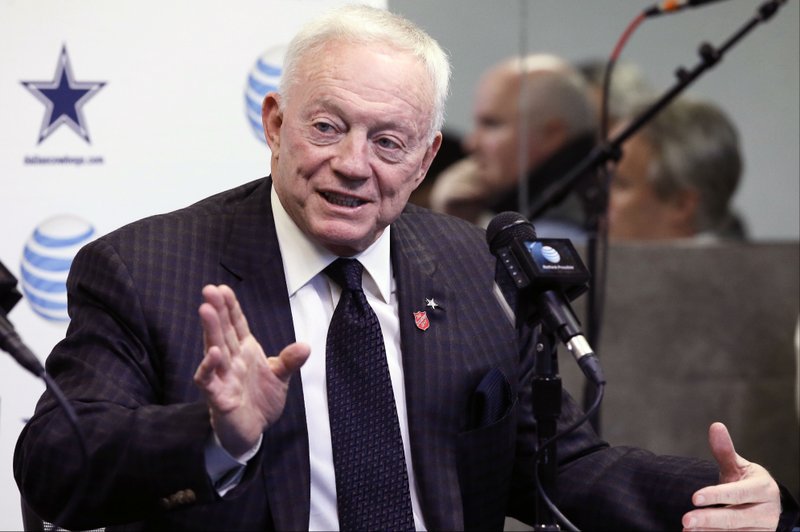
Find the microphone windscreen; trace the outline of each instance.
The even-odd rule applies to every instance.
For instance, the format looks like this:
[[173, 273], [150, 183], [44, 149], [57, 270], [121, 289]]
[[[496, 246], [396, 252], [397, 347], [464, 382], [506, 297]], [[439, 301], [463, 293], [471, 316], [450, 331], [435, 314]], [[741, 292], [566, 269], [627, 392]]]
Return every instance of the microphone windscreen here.
[[524, 216], [517, 212], [509, 211], [505, 211], [495, 216], [488, 225], [486, 235], [487, 241], [493, 254], [501, 248], [509, 246], [513, 240], [517, 239], [524, 240], [536, 240], [536, 233], [534, 227]]
[[8, 313], [22, 297], [16, 288], [17, 280], [11, 272], [0, 262], [0, 312], [4, 313]]

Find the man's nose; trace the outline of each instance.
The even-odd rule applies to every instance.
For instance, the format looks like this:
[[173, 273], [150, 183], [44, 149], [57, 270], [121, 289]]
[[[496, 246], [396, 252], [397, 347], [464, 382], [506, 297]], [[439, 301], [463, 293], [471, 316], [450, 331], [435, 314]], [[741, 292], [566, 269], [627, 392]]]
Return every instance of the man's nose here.
[[356, 130], [352, 130], [346, 134], [342, 140], [338, 143], [337, 152], [332, 161], [332, 169], [345, 177], [353, 179], [366, 179], [371, 175], [369, 142], [365, 134]]

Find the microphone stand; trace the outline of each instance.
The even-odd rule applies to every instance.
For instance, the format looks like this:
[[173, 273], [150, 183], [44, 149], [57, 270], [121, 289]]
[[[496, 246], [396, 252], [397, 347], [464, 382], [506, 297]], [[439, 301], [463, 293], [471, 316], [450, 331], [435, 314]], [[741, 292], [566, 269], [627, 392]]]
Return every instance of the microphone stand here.
[[[581, 161], [536, 200], [527, 212], [527, 219], [535, 219], [575, 188], [583, 176], [602, 168], [610, 161], [617, 162], [622, 154], [621, 145], [665, 107], [702, 74], [720, 61], [725, 53], [760, 23], [768, 21], [787, 0], [768, 0], [759, 7], [755, 15], [717, 49], [707, 42], [701, 44], [698, 51], [700, 58], [699, 63], [689, 71], [680, 66], [676, 71], [677, 83], [614, 137], [598, 145]], [[594, 180], [594, 186], [583, 194], [588, 214], [587, 229], [589, 233], [587, 248], [589, 272], [595, 277], [597, 265], [597, 236], [600, 223], [607, 217], [608, 178], [602, 177]], [[597, 302], [597, 283], [590, 283], [588, 297], [587, 339], [591, 345], [596, 346], [601, 323], [600, 314]], [[594, 402], [595, 388], [587, 382], [584, 395], [584, 409]], [[594, 417], [592, 425], [599, 432], [598, 417]]]
[[86, 492], [90, 475], [89, 470], [90, 466], [87, 442], [79, 423], [76, 412], [58, 385], [46, 371], [36, 356], [19, 336], [13, 325], [7, 318], [6, 314], [22, 297], [16, 288], [16, 279], [0, 261], [0, 351], [5, 351], [23, 367], [35, 376], [42, 379], [65, 415], [70, 426], [74, 432], [80, 449], [83, 471], [70, 496], [55, 519], [50, 524], [55, 531], [64, 530], [60, 525], [75, 513], [76, 507]]
[[536, 348], [535, 372], [532, 387], [532, 397], [533, 411], [537, 426], [537, 437], [538, 441], [537, 454], [539, 458], [535, 466], [535, 472], [538, 489], [536, 499], [536, 525], [533, 530], [546, 532], [561, 530], [555, 516], [545, 501], [546, 493], [554, 493], [557, 471], [557, 450], [555, 441], [549, 441], [556, 435], [558, 418], [561, 412], [561, 397], [562, 385], [558, 370], [558, 362], [555, 332], [543, 325]]

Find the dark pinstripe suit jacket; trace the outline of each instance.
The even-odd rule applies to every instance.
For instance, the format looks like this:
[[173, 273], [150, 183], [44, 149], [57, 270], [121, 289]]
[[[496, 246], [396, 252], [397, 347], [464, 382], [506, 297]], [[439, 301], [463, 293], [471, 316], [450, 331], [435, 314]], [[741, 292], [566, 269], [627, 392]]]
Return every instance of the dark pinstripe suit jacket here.
[[[297, 530], [308, 526], [309, 502], [308, 442], [315, 432], [307, 433], [300, 378], [292, 379], [284, 416], [266, 432], [261, 452], [249, 467], [242, 483], [222, 500], [215, 494], [203, 466], [203, 446], [210, 431], [207, 409], [191, 378], [204, 352], [197, 313], [202, 285], [223, 282], [235, 288], [254, 334], [271, 355], [294, 340], [290, 309], [269, 200], [270, 179], [262, 179], [223, 193], [188, 208], [128, 225], [86, 246], [74, 261], [68, 284], [72, 320], [66, 337], [50, 355], [46, 366], [76, 408], [89, 443], [91, 462], [89, 489], [69, 525], [79, 527], [117, 524], [124, 528]], [[425, 521], [430, 529], [500, 529], [506, 514], [533, 523], [532, 453], [536, 436], [530, 404], [532, 357], [501, 311], [491, 291], [495, 264], [480, 229], [410, 205], [392, 227], [391, 253], [397, 284], [412, 456]], [[560, 442], [557, 502], [576, 524], [587, 529], [676, 529], [693, 490], [715, 481], [718, 470], [707, 462], [651, 455], [641, 450], [609, 447], [584, 428]], [[53, 519], [77, 482], [82, 465], [73, 434], [47, 392], [18, 441], [14, 472], [25, 498], [43, 517]], [[486, 401], [496, 412], [482, 422], [474, 410], [476, 388], [489, 372], [498, 377]], [[426, 310], [432, 325], [424, 332], [415, 327], [412, 313]], [[563, 420], [574, 419], [578, 409], [565, 397]], [[444, 307], [440, 310], [425, 309], [425, 300], [432, 297]]]

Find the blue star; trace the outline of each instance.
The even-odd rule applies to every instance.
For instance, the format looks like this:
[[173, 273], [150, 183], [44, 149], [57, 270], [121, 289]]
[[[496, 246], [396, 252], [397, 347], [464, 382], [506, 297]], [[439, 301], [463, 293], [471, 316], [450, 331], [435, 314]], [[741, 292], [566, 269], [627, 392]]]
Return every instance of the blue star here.
[[73, 76], [70, 61], [65, 44], [58, 59], [55, 73], [52, 81], [21, 81], [22, 85], [47, 107], [40, 131], [38, 143], [40, 143], [53, 133], [60, 125], [65, 124], [88, 143], [90, 141], [82, 110], [84, 104], [104, 86], [106, 82], [77, 82]]

